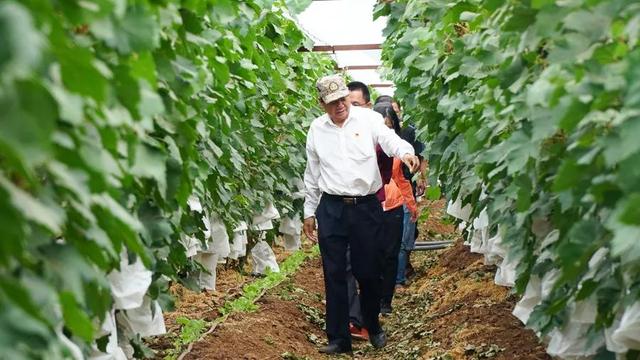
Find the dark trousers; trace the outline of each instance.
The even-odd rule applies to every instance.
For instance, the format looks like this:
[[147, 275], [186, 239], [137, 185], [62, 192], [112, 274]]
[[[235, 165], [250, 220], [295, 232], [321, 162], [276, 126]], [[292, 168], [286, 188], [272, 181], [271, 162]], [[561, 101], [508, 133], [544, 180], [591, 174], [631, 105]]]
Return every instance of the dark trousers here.
[[381, 243], [383, 236], [383, 212], [379, 201], [374, 197], [369, 201], [353, 204], [346, 204], [339, 199], [323, 195], [316, 212], [320, 250], [323, 264], [326, 298], [326, 331], [330, 344], [338, 344], [345, 347], [351, 347], [351, 339], [348, 327], [349, 319], [349, 306], [347, 290], [347, 249], [349, 249], [352, 272], [359, 284], [363, 326], [367, 328], [372, 335], [382, 331], [378, 319], [380, 307]]
[[356, 279], [353, 275], [351, 266], [350, 257], [350, 251], [348, 248], [347, 253], [347, 282], [348, 294], [349, 310], [350, 322], [359, 328], [363, 327], [362, 315], [359, 297], [359, 293]]
[[398, 256], [402, 242], [403, 228], [403, 220], [404, 214], [402, 206], [384, 212], [384, 231], [382, 277], [382, 286], [381, 301], [386, 304], [391, 304], [395, 290], [397, 269], [398, 269]]

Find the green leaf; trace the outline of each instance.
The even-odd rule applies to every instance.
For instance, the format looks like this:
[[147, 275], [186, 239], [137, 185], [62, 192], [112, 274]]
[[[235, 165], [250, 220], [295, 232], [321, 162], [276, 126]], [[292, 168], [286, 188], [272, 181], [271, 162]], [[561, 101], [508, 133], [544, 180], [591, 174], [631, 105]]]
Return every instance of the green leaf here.
[[555, 177], [553, 184], [553, 190], [556, 192], [560, 192], [571, 189], [577, 185], [580, 181], [582, 177], [582, 169], [577, 163], [574, 159], [567, 159], [563, 161]]
[[16, 186], [0, 175], [0, 185], [9, 195], [11, 203], [15, 209], [19, 211], [23, 217], [46, 228], [54, 235], [59, 235], [62, 230], [62, 226], [65, 220], [64, 212], [58, 207], [52, 204], [45, 204], [40, 201]]
[[8, 277], [0, 277], [0, 289], [4, 292], [5, 296], [31, 316], [44, 324], [48, 324], [48, 322], [38, 307], [33, 301], [33, 295], [28, 292], [17, 279], [13, 279]]
[[428, 199], [431, 200], [439, 200], [441, 197], [441, 191], [440, 187], [436, 186], [431, 186], [427, 188], [426, 194]]
[[568, 107], [564, 115], [560, 120], [559, 127], [564, 130], [569, 131], [573, 130], [578, 123], [587, 115], [590, 109], [589, 105], [582, 102], [574, 99]]
[[619, 126], [615, 134], [610, 136], [605, 143], [604, 155], [606, 163], [611, 166], [620, 162], [640, 151], [640, 141], [638, 141], [638, 134], [640, 134], [640, 117], [628, 119]]
[[103, 19], [92, 24], [91, 29], [94, 34], [99, 38], [103, 40], [111, 47], [115, 48], [122, 54], [128, 54], [132, 52], [142, 52], [155, 49], [159, 43], [159, 29], [155, 18], [146, 7], [140, 4], [135, 4], [127, 8], [126, 12], [122, 18]]
[[141, 78], [147, 81], [148, 85], [155, 89], [157, 85], [157, 81], [156, 68], [155, 63], [153, 57], [150, 52], [139, 52], [141, 53], [132, 54], [129, 60], [129, 66], [131, 74], [134, 78]]
[[640, 225], [640, 193], [636, 192], [628, 196], [624, 201], [624, 206], [620, 215], [620, 221], [626, 224], [633, 225]]
[[62, 309], [65, 325], [76, 335], [88, 342], [92, 341], [93, 339], [94, 330], [93, 325], [90, 319], [78, 305], [72, 294], [67, 292], [62, 292], [60, 295], [60, 302]]
[[584, 269], [588, 266], [587, 262], [590, 258], [594, 250], [598, 245], [597, 241], [599, 240], [601, 225], [592, 220], [584, 220], [576, 223], [571, 229], [566, 240], [559, 245], [557, 250], [558, 254], [558, 259], [561, 265], [561, 269], [563, 273], [563, 280], [570, 281], [576, 278], [580, 273]]
[[128, 227], [133, 231], [137, 232], [142, 230], [142, 224], [128, 211], [118, 203], [110, 196], [106, 194], [93, 194], [92, 197], [92, 203], [108, 211], [113, 217], [117, 219]]
[[539, 9], [545, 6], [555, 3], [555, 0], [532, 0], [531, 3], [531, 7], [534, 9]]
[[0, 149], [4, 148], [6, 154], [16, 154], [23, 163], [33, 166], [40, 163], [50, 157], [52, 134], [57, 116], [57, 107], [53, 98], [41, 84], [33, 81], [21, 81], [15, 83], [14, 92], [4, 93], [0, 92], [0, 106], [3, 110], [0, 114]]
[[293, 14], [298, 14], [303, 12], [312, 2], [312, 0], [286, 0], [286, 4], [292, 13]]
[[570, 13], [564, 20], [565, 27], [578, 32], [592, 40], [598, 40], [608, 33], [612, 19], [605, 14], [595, 11], [580, 10]]
[[141, 145], [137, 146], [135, 158], [133, 167], [130, 170], [131, 174], [140, 177], [153, 179], [157, 182], [159, 189], [163, 195], [166, 193], [166, 159], [164, 155], [156, 149], [153, 148], [142, 143]]
[[92, 53], [88, 49], [76, 47], [64, 47], [60, 44], [55, 47], [56, 54], [60, 63], [60, 69], [63, 82], [67, 89], [80, 95], [88, 96], [99, 102], [103, 102], [106, 98], [107, 86], [107, 80], [103, 74], [96, 69], [96, 64], [100, 64], [94, 58]]
[[37, 30], [34, 25], [33, 20], [27, 9], [22, 5], [13, 1], [5, 1], [0, 4], [0, 45], [0, 78], [18, 75], [26, 73], [38, 65], [42, 57], [42, 51], [45, 45], [44, 37]]

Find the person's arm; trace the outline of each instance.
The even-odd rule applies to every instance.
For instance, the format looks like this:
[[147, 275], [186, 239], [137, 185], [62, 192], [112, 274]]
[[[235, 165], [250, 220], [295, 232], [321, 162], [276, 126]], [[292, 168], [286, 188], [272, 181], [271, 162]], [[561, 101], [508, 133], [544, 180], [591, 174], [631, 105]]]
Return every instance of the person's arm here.
[[304, 175], [305, 194], [304, 211], [304, 231], [306, 236], [312, 241], [317, 241], [317, 234], [315, 234], [315, 212], [318, 205], [321, 192], [318, 185], [320, 174], [320, 162], [314, 146], [313, 137], [313, 128], [311, 127], [307, 135], [306, 151], [307, 163]]
[[392, 171], [393, 159], [385, 154], [381, 147], [378, 145], [376, 148], [376, 153], [378, 165], [383, 183], [383, 185], [388, 184], [391, 178]]
[[392, 177], [394, 181], [399, 189], [403, 198], [404, 202], [411, 214], [411, 219], [414, 223], [417, 218], [417, 205], [415, 199], [413, 195], [413, 190], [411, 184], [405, 177], [402, 170], [402, 163], [399, 160], [395, 161], [394, 160]]
[[381, 146], [385, 153], [398, 158], [409, 167], [412, 172], [418, 169], [419, 164], [419, 160], [414, 154], [414, 150], [411, 144], [401, 139], [393, 130], [378, 122], [373, 122], [372, 131], [376, 142]]

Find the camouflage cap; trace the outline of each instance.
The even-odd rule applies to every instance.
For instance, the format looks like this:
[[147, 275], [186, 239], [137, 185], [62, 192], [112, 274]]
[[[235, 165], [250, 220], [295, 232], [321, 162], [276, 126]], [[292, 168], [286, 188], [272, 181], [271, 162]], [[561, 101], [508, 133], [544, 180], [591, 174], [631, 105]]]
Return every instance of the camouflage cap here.
[[349, 91], [342, 76], [335, 74], [333, 75], [326, 76], [317, 81], [316, 85], [320, 95], [324, 103], [329, 103], [336, 100], [349, 95]]

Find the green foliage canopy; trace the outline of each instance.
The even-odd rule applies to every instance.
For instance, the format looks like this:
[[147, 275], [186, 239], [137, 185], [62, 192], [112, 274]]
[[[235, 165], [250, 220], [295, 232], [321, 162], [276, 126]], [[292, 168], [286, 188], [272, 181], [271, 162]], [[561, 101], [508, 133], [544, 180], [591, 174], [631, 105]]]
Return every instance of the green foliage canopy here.
[[[522, 294], [532, 274], [540, 277], [554, 269], [561, 271], [552, 292], [535, 310], [527, 325], [544, 334], [569, 322], [571, 304], [585, 299], [596, 300], [597, 314], [590, 336], [600, 336], [622, 311], [640, 298], [640, 124], [640, 7], [637, 1], [624, 0], [528, 1], [464, 0], [401, 0], [379, 4], [375, 13], [390, 16], [383, 56], [397, 87], [396, 96], [403, 100], [408, 120], [418, 125], [420, 136], [426, 141], [432, 184], [439, 180], [450, 199], [459, 198], [473, 206], [475, 216], [487, 207], [492, 231], [499, 230], [512, 255], [519, 259], [516, 290]], [[606, 256], [599, 262], [589, 265], [589, 261], [598, 249], [606, 249]], [[559, 235], [554, 242], [544, 236], [552, 229], [558, 230]]]
[[188, 210], [186, 198], [195, 193], [208, 211], [218, 213], [229, 227], [261, 210], [266, 203], [273, 201], [279, 209], [292, 209], [293, 179], [303, 173], [305, 124], [317, 110], [314, 81], [333, 67], [331, 61], [316, 54], [296, 51], [308, 41], [288, 14], [283, 1], [184, 0], [180, 1], [122, 0], [7, 0], [0, 4], [0, 246], [0, 353], [12, 359], [59, 358], [68, 355], [56, 334], [61, 328], [86, 351], [112, 302], [106, 274], [119, 266], [120, 255], [126, 248], [131, 256], [139, 257], [155, 274], [148, 295], [166, 303], [166, 278], [179, 279], [182, 272], [193, 268], [180, 241], [181, 235], [203, 237], [201, 215]]

